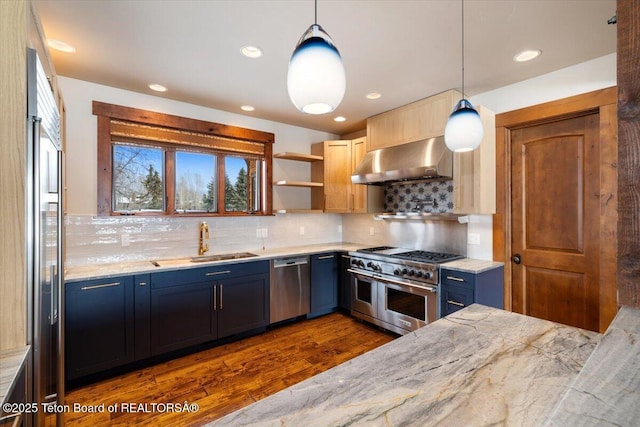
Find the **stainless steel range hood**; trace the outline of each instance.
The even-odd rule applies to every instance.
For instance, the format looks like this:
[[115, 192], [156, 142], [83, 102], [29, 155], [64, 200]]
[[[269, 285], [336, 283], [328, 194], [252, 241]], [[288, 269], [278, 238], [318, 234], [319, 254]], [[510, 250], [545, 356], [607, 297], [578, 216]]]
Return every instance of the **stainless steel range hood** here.
[[383, 185], [390, 182], [432, 179], [444, 179], [453, 177], [453, 152], [447, 148], [443, 136], [376, 150], [367, 153], [351, 177], [352, 183], [357, 184]]

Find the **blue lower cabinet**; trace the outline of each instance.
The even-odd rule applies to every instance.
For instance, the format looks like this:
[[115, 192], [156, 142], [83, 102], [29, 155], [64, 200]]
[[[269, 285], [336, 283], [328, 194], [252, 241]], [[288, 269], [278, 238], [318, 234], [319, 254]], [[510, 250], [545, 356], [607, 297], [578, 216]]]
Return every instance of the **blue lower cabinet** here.
[[269, 261], [250, 262], [161, 272], [69, 283], [65, 284], [65, 314], [66, 380], [74, 380], [134, 362], [233, 335], [266, 327], [269, 322]]
[[334, 252], [311, 255], [310, 278], [311, 296], [309, 317], [313, 317], [328, 313], [336, 310], [338, 305], [338, 283], [339, 253]]
[[151, 297], [150, 274], [134, 275], [134, 359], [139, 360], [147, 358], [151, 356]]
[[72, 380], [128, 363], [134, 360], [134, 292], [132, 276], [68, 283], [65, 287], [65, 342], [66, 380]]
[[214, 295], [216, 290], [211, 282], [201, 282], [151, 290], [151, 355], [156, 355], [213, 340], [217, 337], [217, 328], [215, 312], [215, 300]]
[[503, 310], [504, 302], [503, 266], [495, 268], [478, 273], [465, 272], [443, 268], [440, 269], [441, 295], [440, 316], [443, 317], [474, 303], [478, 303]]
[[269, 323], [269, 268], [268, 261], [260, 261], [184, 270], [182, 275], [175, 271], [151, 274], [151, 352], [154, 356], [263, 327]]
[[351, 310], [351, 282], [352, 274], [348, 270], [351, 266], [350, 262], [352, 258], [346, 253], [340, 254], [339, 271], [338, 294], [338, 304], [340, 309], [350, 312]]

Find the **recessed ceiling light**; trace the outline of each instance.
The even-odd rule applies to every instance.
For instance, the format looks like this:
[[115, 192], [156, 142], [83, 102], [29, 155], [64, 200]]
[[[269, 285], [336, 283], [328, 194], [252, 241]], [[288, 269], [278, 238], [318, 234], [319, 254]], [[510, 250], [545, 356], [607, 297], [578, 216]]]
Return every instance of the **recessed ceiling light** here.
[[244, 106], [239, 107], [244, 111], [250, 112], [255, 110], [255, 107], [248, 105], [242, 105]]
[[366, 96], [367, 99], [373, 100], [381, 98], [382, 95], [380, 93], [374, 92], [370, 92], [372, 93], [368, 93]]
[[48, 46], [53, 49], [63, 52], [68, 53], [73, 53], [76, 51], [75, 47], [74, 47], [67, 43], [59, 40], [57, 40], [51, 39], [47, 41]]
[[249, 58], [258, 58], [262, 56], [263, 52], [259, 47], [248, 45], [241, 47], [241, 53], [245, 56]]
[[525, 50], [520, 52], [513, 57], [514, 62], [524, 62], [529, 61], [538, 57], [542, 52], [542, 51], [538, 49], [533, 49], [535, 50]]
[[342, 122], [346, 121], [346, 118], [342, 116], [338, 116], [334, 118], [334, 121], [338, 122]]
[[148, 88], [149, 87], [152, 90], [159, 92], [166, 92], [167, 90], [168, 89], [164, 86], [159, 84], [155, 84], [149, 84]]

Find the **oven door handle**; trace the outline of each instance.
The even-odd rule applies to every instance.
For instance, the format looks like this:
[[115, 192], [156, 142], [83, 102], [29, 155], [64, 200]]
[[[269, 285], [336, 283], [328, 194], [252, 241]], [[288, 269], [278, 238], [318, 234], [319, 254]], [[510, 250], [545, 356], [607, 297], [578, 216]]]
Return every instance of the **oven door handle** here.
[[370, 278], [378, 280], [382, 282], [386, 282], [404, 286], [408, 286], [420, 289], [424, 289], [429, 291], [433, 293], [437, 293], [437, 287], [435, 287], [424, 285], [416, 285], [409, 283], [395, 280], [388, 277], [383, 277], [379, 275], [369, 273], [365, 273], [351, 269], [347, 269], [347, 271], [361, 276]]
[[433, 293], [437, 293], [437, 287], [433, 287], [425, 285], [416, 285], [409, 283], [401, 281], [399, 281], [386, 277], [383, 278], [379, 277], [377, 278], [382, 282], [387, 282], [395, 284], [404, 286], [408, 286], [420, 289], [424, 289], [429, 291]]
[[375, 279], [376, 277], [374, 274], [366, 273], [358, 271], [351, 269], [347, 269], [347, 273], [348, 272], [359, 275], [364, 277], [373, 278]]

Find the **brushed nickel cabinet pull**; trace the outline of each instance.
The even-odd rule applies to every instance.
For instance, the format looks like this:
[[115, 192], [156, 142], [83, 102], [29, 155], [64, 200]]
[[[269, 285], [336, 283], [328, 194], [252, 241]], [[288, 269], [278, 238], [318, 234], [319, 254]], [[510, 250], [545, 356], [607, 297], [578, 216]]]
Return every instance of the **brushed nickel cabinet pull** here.
[[220, 284], [220, 307], [219, 307], [222, 311], [223, 307], [223, 284]]
[[448, 300], [447, 299], [447, 303], [450, 304], [461, 307], [465, 307], [466, 306], [462, 303], [454, 301]]
[[204, 274], [207, 276], [212, 276], [226, 274], [231, 273], [231, 270], [225, 270], [224, 271], [214, 272], [210, 272]]
[[111, 283], [103, 284], [98, 285], [86, 286], [79, 288], [83, 291], [87, 290], [91, 290], [103, 288], [119, 286], [120, 284], [120, 282], [115, 282]]
[[319, 255], [318, 260], [330, 259], [333, 259], [334, 257], [334, 255], [329, 255], [325, 256], [320, 256]]
[[445, 277], [449, 280], [451, 280], [461, 282], [465, 282], [465, 280], [464, 279], [452, 276], [449, 276]]
[[139, 282], [139, 286], [145, 286], [148, 284], [145, 282]]
[[213, 311], [216, 311], [217, 302], [216, 299], [217, 287], [218, 286], [214, 285], [213, 290]]

